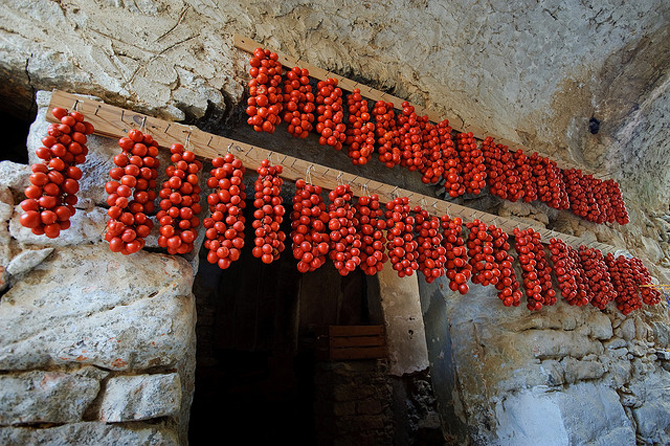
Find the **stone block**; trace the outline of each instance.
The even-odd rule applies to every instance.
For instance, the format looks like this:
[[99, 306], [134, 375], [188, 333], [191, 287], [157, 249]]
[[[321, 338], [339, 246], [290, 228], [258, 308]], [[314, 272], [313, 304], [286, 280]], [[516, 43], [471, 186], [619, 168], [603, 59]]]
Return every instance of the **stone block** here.
[[111, 378], [107, 383], [101, 404], [100, 415], [100, 420], [106, 422], [119, 422], [145, 420], [167, 416], [173, 416], [178, 412], [182, 398], [181, 382], [178, 374], [172, 373], [170, 374], [162, 374], [123, 376]]
[[177, 446], [181, 444], [176, 432], [166, 427], [159, 425], [135, 425], [131, 427], [95, 422], [81, 422], [54, 427], [42, 428], [6, 427], [0, 429], [0, 445], [86, 445], [107, 446], [130, 445], [157, 446]]
[[98, 380], [61, 372], [50, 372], [35, 371], [31, 372], [0, 375], [0, 425], [12, 425], [28, 423], [55, 423], [55, 424], [80, 422], [85, 411], [97, 396], [100, 389], [100, 384]]

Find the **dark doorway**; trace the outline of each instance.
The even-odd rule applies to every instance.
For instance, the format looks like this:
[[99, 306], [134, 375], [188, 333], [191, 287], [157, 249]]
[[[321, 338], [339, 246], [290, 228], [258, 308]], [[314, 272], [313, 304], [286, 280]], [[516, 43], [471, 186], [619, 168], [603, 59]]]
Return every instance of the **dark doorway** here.
[[[190, 415], [189, 442], [194, 446], [212, 443], [212, 438], [224, 432], [227, 437], [234, 433], [248, 445], [259, 445], [283, 439], [290, 440], [292, 444], [309, 445], [318, 443], [314, 415], [315, 390], [314, 385], [315, 367], [314, 346], [317, 328], [324, 325], [369, 323], [368, 300], [370, 282], [376, 284], [376, 277], [368, 278], [360, 270], [342, 278], [329, 261], [315, 272], [300, 274], [291, 253], [290, 242], [278, 261], [266, 265], [252, 256], [253, 234], [247, 223], [246, 243], [240, 258], [224, 271], [206, 261], [206, 249], [201, 249], [199, 267], [194, 286], [197, 305], [197, 358], [194, 399]], [[251, 203], [246, 208], [247, 222], [251, 222]], [[286, 217], [283, 229], [289, 235], [290, 225]]]

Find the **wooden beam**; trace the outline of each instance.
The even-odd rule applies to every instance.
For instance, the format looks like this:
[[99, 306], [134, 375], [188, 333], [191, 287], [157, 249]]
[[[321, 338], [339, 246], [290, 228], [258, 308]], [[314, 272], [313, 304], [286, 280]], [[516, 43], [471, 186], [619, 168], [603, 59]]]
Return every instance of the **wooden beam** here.
[[[329, 78], [334, 78], [338, 80], [338, 86], [344, 90], [351, 92], [355, 88], [359, 88], [363, 97], [375, 102], [379, 100], [392, 103], [396, 109], [402, 109], [402, 103], [407, 100], [389, 94], [323, 69], [307, 62], [275, 51], [282, 66], [290, 68], [297, 66], [308, 69], [311, 77], [320, 80], [325, 80]], [[551, 160], [552, 157], [535, 150], [530, 149], [518, 143], [491, 133], [479, 127], [467, 123], [457, 124], [463, 120], [453, 117], [443, 116], [420, 105], [408, 101], [415, 109], [417, 115], [425, 115], [435, 124], [447, 118], [453, 130], [460, 132], [472, 132], [475, 138], [481, 141], [490, 135], [496, 142], [507, 146], [511, 151], [522, 150], [527, 156], [535, 152]], [[244, 36], [234, 34], [234, 46], [250, 54], [258, 47], [266, 48], [262, 44]], [[606, 173], [590, 171], [576, 164], [565, 161], [556, 161], [560, 167], [566, 169], [572, 168], [579, 169], [586, 174], [590, 174], [599, 179], [605, 179], [610, 176]]]
[[[378, 194], [382, 202], [387, 202], [397, 197], [408, 197], [413, 205], [420, 205], [432, 215], [440, 216], [446, 214], [453, 218], [459, 217], [468, 222], [478, 219], [487, 224], [494, 224], [510, 235], [515, 228], [531, 228], [540, 233], [545, 244], [552, 238], [559, 238], [574, 247], [581, 245], [597, 247], [605, 253], [621, 249], [596, 242], [588, 242], [580, 238], [554, 231], [520, 219], [502, 217], [408, 190], [302, 159], [293, 157], [235, 140], [202, 131], [195, 127], [172, 122], [127, 110], [82, 96], [54, 90], [49, 107], [61, 107], [71, 110], [76, 107], [95, 128], [95, 134], [117, 139], [126, 135], [130, 129], [136, 128], [152, 135], [162, 148], [169, 148], [175, 141], [184, 144], [186, 148], [204, 159], [210, 159], [232, 153], [241, 160], [246, 168], [255, 171], [263, 159], [271, 159], [272, 163], [282, 165], [283, 169], [282, 177], [287, 180], [307, 179], [308, 173], [314, 184], [318, 184], [327, 190], [332, 190], [340, 184], [350, 184], [355, 195], [359, 196], [370, 193]], [[47, 121], [56, 122], [51, 114], [47, 112]]]

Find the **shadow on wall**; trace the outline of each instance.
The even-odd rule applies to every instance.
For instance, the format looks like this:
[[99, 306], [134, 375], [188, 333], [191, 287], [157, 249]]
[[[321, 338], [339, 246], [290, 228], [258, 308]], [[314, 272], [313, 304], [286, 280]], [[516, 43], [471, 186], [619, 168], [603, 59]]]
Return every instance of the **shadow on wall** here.
[[30, 126], [33, 119], [25, 120], [21, 119], [6, 112], [0, 112], [0, 131], [4, 135], [3, 142], [3, 147], [1, 151], [1, 156], [0, 160], [4, 161], [6, 160], [24, 164], [28, 164], [28, 155], [26, 149], [26, 142], [28, 135]]

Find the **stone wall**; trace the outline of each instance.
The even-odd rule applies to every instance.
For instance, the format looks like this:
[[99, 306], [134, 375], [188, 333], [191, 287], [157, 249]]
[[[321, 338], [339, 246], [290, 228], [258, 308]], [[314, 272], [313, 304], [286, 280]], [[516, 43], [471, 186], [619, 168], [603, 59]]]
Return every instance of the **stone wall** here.
[[[0, 195], [2, 252], [0, 263], [3, 272], [0, 319], [4, 328], [0, 338], [0, 441], [4, 444], [34, 444], [44, 442], [114, 444], [185, 444], [194, 383], [195, 355], [195, 302], [192, 294], [193, 266], [184, 258], [143, 251], [128, 257], [112, 253], [102, 238], [107, 218], [101, 203], [104, 173], [111, 161], [108, 157], [116, 144], [114, 140], [90, 136], [91, 162], [84, 169], [86, 175], [98, 181], [82, 181], [81, 201], [70, 228], [57, 239], [35, 236], [17, 223], [29, 170], [28, 166], [7, 161], [0, 162]], [[39, 94], [40, 113], [31, 130], [29, 148], [45, 134], [44, 107], [49, 102], [49, 94]]]
[[523, 444], [636, 444], [667, 444], [670, 440], [670, 394], [667, 387], [670, 382], [670, 369], [666, 354], [670, 347], [670, 332], [668, 307], [647, 308], [627, 317], [609, 306], [603, 312], [594, 307], [572, 307], [561, 301], [536, 313], [529, 313], [525, 306], [506, 308], [500, 303], [494, 288], [474, 285], [466, 296], [454, 295], [440, 278], [432, 284], [421, 283], [421, 295], [433, 381], [447, 435], [461, 443], [506, 445]]

